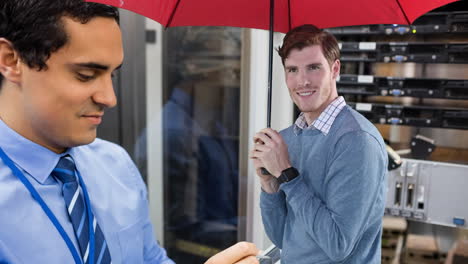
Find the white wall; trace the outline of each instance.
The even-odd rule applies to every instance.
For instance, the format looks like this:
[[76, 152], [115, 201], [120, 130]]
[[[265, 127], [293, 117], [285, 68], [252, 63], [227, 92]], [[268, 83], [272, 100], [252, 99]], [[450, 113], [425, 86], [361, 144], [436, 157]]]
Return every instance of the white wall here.
[[[249, 150], [253, 147], [253, 143], [252, 139], [255, 133], [266, 127], [267, 111], [268, 57], [269, 33], [265, 30], [250, 30], [249, 34], [250, 40], [248, 49], [250, 50], [250, 68], [243, 70], [248, 70], [250, 78], [249, 82], [249, 128], [248, 130]], [[259, 205], [259, 200], [261, 189], [259, 179], [251, 162], [248, 163], [247, 205], [247, 240], [255, 243], [260, 248], [265, 249], [272, 244], [266, 236], [264, 232]], [[271, 120], [272, 128], [278, 130], [285, 128], [292, 124], [293, 114], [293, 106], [284, 82], [284, 76], [283, 69], [280, 58], [274, 50], [273, 83], [272, 118]], [[275, 34], [274, 45], [276, 47], [282, 42], [283, 34]], [[243, 154], [248, 155], [248, 152]]]
[[149, 19], [146, 19], [146, 26], [147, 30], [156, 30], [156, 44], [146, 43], [146, 80], [147, 88], [146, 92], [147, 122], [147, 148], [148, 172], [147, 181], [150, 209], [150, 217], [153, 225], [157, 240], [162, 244], [164, 243], [164, 231], [163, 226], [164, 222], [163, 213], [163, 195], [164, 191], [163, 186], [163, 155], [162, 132], [162, 90], [163, 92], [162, 82], [163, 78], [162, 73], [162, 32], [163, 28], [160, 24]]

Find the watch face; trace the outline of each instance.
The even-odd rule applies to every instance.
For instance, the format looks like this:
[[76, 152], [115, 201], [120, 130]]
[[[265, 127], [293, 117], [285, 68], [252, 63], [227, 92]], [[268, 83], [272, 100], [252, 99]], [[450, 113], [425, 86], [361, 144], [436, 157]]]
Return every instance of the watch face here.
[[293, 167], [289, 167], [291, 168], [286, 169], [283, 171], [278, 179], [280, 183], [288, 182], [292, 180], [298, 176], [299, 174], [299, 172]]

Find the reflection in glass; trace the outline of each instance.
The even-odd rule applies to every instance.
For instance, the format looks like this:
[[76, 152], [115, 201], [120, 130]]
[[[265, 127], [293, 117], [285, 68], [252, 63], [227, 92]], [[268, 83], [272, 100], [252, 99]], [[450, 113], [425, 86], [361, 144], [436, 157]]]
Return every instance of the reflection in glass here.
[[237, 239], [238, 180], [240, 79], [240, 57], [241, 33], [239, 28], [197, 27], [169, 28], [165, 33], [165, 74], [163, 118], [165, 214], [165, 246], [170, 257], [178, 263], [201, 263], [217, 252], [235, 243]]

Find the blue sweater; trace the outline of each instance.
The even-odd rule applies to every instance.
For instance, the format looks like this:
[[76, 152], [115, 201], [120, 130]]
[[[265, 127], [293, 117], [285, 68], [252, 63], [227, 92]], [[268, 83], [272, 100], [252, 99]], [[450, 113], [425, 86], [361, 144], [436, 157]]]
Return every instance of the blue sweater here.
[[385, 145], [379, 132], [370, 122], [347, 105], [338, 115], [327, 135], [316, 129], [310, 130], [303, 130], [296, 136], [292, 126], [280, 132], [288, 146], [291, 164], [300, 171], [300, 176], [290, 182], [282, 184], [279, 192], [271, 194], [262, 191], [260, 204], [265, 231], [273, 243], [282, 249], [281, 264], [353, 263], [360, 264], [381, 263], [381, 231], [386, 195], [387, 155]]

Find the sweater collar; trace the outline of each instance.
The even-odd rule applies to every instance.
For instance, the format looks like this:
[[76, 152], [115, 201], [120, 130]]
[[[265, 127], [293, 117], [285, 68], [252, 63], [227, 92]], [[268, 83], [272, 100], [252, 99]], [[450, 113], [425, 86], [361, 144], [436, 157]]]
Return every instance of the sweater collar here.
[[317, 129], [325, 135], [327, 135], [337, 116], [339, 114], [346, 104], [343, 96], [339, 96], [329, 104], [321, 114], [320, 114], [318, 118], [313, 121], [310, 125], [307, 125], [306, 119], [303, 111], [296, 120], [294, 126], [294, 132], [296, 135], [300, 134], [301, 130]]

